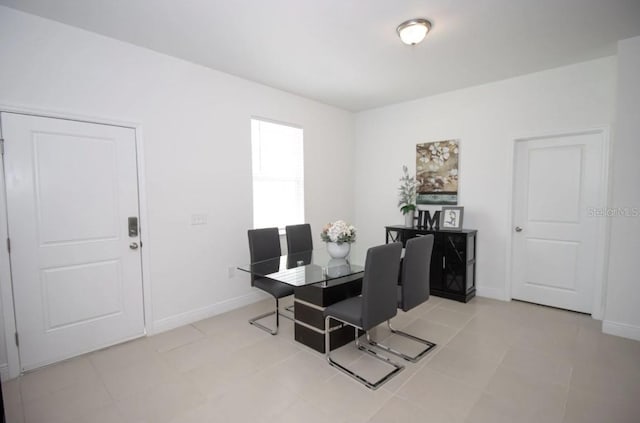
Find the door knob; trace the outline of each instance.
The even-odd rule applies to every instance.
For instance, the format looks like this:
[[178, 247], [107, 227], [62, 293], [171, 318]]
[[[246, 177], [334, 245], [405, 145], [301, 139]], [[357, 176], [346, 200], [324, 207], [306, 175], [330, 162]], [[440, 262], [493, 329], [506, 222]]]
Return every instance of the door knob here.
[[517, 226], [515, 228], [516, 233], [517, 232], [521, 232], [523, 229], [521, 227]]
[[138, 243], [134, 242], [132, 242], [131, 244], [130, 242], [129, 248], [133, 250], [135, 250], [139, 248]]

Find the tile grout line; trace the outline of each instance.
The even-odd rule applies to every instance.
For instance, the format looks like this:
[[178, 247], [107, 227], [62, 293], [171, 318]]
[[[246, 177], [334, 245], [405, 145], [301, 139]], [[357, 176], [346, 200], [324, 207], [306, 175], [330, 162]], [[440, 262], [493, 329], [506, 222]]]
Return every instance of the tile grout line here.
[[568, 406], [569, 396], [571, 392], [571, 386], [573, 378], [574, 369], [573, 362], [571, 368], [570, 372], [569, 383], [567, 387], [567, 396], [565, 399], [563, 409], [563, 416], [562, 421], [564, 422], [566, 419]]
[[[448, 340], [439, 348], [439, 343], [433, 352], [435, 353], [426, 361], [422, 364], [416, 372], [405, 380], [401, 385], [396, 388], [395, 392], [392, 392], [392, 395], [397, 395], [404, 386], [417, 375], [418, 372], [425, 368], [428, 362], [436, 355], [452, 340], [470, 323], [477, 314], [477, 311], [463, 326], [456, 330], [453, 336]], [[424, 313], [425, 314], [434, 309], [436, 309], [444, 303], [440, 302], [430, 310]], [[413, 403], [413, 402], [408, 399], [398, 395], [398, 397]], [[450, 328], [450, 326], [442, 325]], [[419, 316], [416, 320], [420, 319]], [[420, 404], [413, 404], [416, 405]]]

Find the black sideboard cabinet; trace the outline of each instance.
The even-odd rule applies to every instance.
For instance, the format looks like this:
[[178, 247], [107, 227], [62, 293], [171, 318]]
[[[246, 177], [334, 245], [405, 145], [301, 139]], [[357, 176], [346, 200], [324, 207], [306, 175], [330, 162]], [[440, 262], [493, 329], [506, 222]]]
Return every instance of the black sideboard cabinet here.
[[430, 282], [430, 294], [466, 303], [475, 296], [476, 289], [475, 284], [476, 252], [477, 230], [432, 230], [418, 227], [410, 228], [403, 226], [386, 226], [386, 243], [400, 241], [405, 245], [407, 240], [418, 236], [430, 234], [434, 234], [434, 247], [431, 259]]

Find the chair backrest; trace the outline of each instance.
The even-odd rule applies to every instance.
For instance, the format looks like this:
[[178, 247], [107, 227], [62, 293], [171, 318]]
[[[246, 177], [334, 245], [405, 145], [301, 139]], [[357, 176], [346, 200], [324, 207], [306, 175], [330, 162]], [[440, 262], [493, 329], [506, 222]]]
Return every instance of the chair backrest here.
[[402, 274], [400, 282], [400, 290], [401, 294], [399, 300], [398, 305], [403, 311], [407, 311], [427, 301], [429, 297], [430, 285], [430, 265], [434, 242], [434, 234], [409, 239], [406, 243], [405, 253], [402, 266]]
[[301, 224], [297, 225], [285, 226], [286, 232], [287, 250], [287, 254], [313, 250], [313, 244], [310, 224]]
[[[253, 229], [248, 230], [248, 234], [250, 257], [251, 263], [253, 263], [282, 256], [279, 231], [277, 227], [272, 228]], [[252, 284], [256, 277], [252, 276], [251, 280]]]
[[362, 321], [364, 330], [368, 330], [393, 317], [397, 314], [397, 276], [399, 272], [402, 247], [402, 243], [396, 242], [370, 248], [367, 252], [362, 287]]

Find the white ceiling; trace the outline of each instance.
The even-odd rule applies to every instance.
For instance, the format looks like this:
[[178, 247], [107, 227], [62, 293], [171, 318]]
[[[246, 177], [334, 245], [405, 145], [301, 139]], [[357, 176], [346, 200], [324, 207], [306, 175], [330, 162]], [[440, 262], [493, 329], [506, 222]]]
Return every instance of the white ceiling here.
[[[614, 54], [618, 40], [640, 35], [640, 0], [278, 0], [0, 0], [0, 4], [55, 20], [160, 52], [348, 110], [358, 111]], [[396, 26], [405, 20], [422, 16], [433, 22], [432, 30], [423, 43], [413, 47], [402, 45], [395, 31]]]

